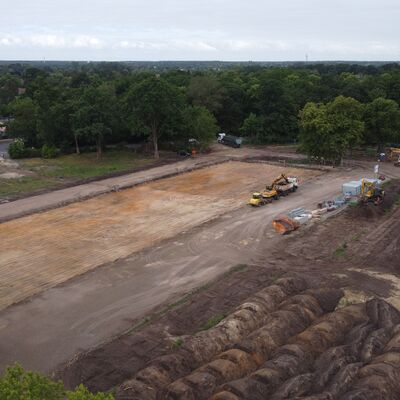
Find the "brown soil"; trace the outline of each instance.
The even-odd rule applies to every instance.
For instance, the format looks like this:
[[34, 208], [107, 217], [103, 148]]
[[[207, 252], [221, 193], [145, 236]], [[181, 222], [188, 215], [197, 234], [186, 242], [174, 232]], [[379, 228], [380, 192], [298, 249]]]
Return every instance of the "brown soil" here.
[[104, 264], [120, 259], [163, 240], [241, 206], [246, 202], [251, 191], [260, 188], [283, 172], [299, 176], [303, 180], [320, 174], [322, 172], [292, 168], [284, 169], [280, 167], [264, 164], [255, 165], [239, 162], [229, 162], [139, 186], [116, 193], [111, 193], [80, 203], [75, 203], [65, 207], [3, 223], [0, 232], [0, 272], [2, 279], [0, 286], [0, 309], [10, 305]]
[[[371, 204], [349, 208], [337, 216], [282, 238], [258, 265], [241, 267], [172, 306], [157, 311], [129, 332], [93, 350], [81, 355], [60, 369], [57, 374], [71, 387], [82, 382], [93, 390], [107, 390], [117, 387], [117, 399], [259, 399], [263, 398], [282, 399], [397, 399], [400, 395], [399, 378], [400, 358], [398, 346], [400, 315], [389, 303], [400, 309], [400, 274], [398, 261], [400, 254], [400, 208], [390, 209], [400, 194], [400, 182], [394, 182], [386, 189], [387, 195], [382, 208]], [[226, 316], [221, 323], [206, 331], [201, 331], [209, 319]], [[384, 298], [388, 303], [376, 300], [365, 302], [373, 298]], [[276, 280], [287, 275], [294, 278]], [[353, 303], [362, 303], [356, 306], [347, 306]]]

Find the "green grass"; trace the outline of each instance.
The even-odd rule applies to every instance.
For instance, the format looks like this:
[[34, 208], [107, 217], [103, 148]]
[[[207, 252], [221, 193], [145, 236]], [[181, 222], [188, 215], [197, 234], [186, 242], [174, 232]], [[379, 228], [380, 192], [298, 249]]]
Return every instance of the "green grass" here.
[[74, 154], [66, 155], [53, 159], [48, 159], [36, 158], [19, 160], [21, 172], [26, 171], [30, 174], [24, 177], [13, 179], [0, 179], [0, 198], [12, 199], [24, 195], [28, 195], [44, 189], [57, 188], [66, 184], [77, 183], [83, 180], [91, 178], [106, 176], [113, 173], [133, 171], [145, 166], [150, 166], [156, 162], [153, 158], [144, 157], [129, 151], [109, 151], [104, 153], [102, 158], [98, 160], [95, 153], [86, 153], [79, 155]]
[[184, 343], [182, 339], [180, 338], [179, 338], [175, 340], [171, 343], [171, 348], [175, 350], [180, 348], [183, 344]]
[[26, 176], [21, 178], [11, 179], [0, 179], [0, 198], [7, 198], [11, 199], [28, 193], [32, 193], [38, 191], [42, 189], [46, 189], [58, 186], [57, 182], [51, 179], [43, 177], [36, 177]]
[[22, 167], [38, 174], [44, 177], [59, 178], [85, 179], [117, 172], [129, 171], [154, 163], [154, 159], [139, 156], [131, 152], [123, 151], [110, 151], [104, 153], [101, 159], [97, 159], [95, 153], [87, 153], [79, 155], [75, 154], [66, 155], [53, 159], [44, 159], [38, 158], [23, 160]]
[[213, 327], [223, 320], [226, 316], [225, 314], [219, 314], [212, 317], [202, 326], [202, 330], [207, 330]]
[[351, 240], [354, 241], [359, 241], [361, 238], [363, 234], [363, 232], [360, 232], [356, 234], [351, 237]]
[[350, 300], [345, 297], [342, 297], [339, 302], [336, 308], [337, 309], [339, 309], [347, 307], [353, 304], [354, 304], [354, 302]]
[[347, 245], [346, 243], [336, 248], [333, 254], [334, 258], [338, 259], [342, 259], [346, 257], [347, 255]]

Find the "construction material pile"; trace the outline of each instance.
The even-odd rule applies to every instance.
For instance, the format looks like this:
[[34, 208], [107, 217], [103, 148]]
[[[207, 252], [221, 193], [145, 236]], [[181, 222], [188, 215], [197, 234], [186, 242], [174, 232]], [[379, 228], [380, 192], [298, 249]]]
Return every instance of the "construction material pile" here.
[[306, 400], [338, 399], [343, 400], [358, 399], [400, 399], [400, 313], [385, 301], [375, 299], [364, 303], [337, 309], [343, 291], [336, 289], [307, 289], [305, 282], [298, 278], [285, 278], [258, 292], [218, 324], [210, 329], [185, 338], [181, 346], [173, 353], [153, 360], [117, 390], [117, 399], [159, 400], [164, 399], [184, 400], [197, 399], [228, 400], [251, 399], [300, 399]]

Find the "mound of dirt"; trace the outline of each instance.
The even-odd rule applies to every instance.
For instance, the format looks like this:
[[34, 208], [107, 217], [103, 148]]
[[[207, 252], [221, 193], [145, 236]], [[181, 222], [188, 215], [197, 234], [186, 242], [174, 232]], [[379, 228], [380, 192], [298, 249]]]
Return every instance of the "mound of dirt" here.
[[400, 180], [391, 180], [388, 184], [384, 186], [385, 194], [384, 201], [380, 205], [376, 206], [372, 202], [368, 203], [361, 203], [357, 206], [349, 207], [346, 212], [350, 218], [359, 219], [368, 219], [377, 218], [383, 215], [391, 209], [395, 203], [399, 200], [400, 192]]
[[364, 303], [336, 309], [343, 292], [336, 289], [323, 289], [303, 290], [306, 284], [300, 279], [283, 279], [259, 292], [217, 325], [209, 330], [186, 338], [181, 348], [169, 355], [152, 360], [147, 367], [137, 372], [134, 377], [119, 387], [116, 395], [117, 399], [166, 400], [210, 399], [214, 400], [265, 399], [281, 400], [286, 399], [320, 400], [381, 399], [398, 399], [400, 394], [400, 313], [385, 301], [376, 299]]

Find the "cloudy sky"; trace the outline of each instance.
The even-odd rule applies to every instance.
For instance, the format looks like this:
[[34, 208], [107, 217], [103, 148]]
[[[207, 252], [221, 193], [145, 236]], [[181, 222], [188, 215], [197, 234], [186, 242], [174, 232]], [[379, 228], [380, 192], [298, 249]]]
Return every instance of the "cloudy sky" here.
[[1, 7], [0, 20], [0, 59], [7, 60], [235, 60], [271, 61], [290, 60], [304, 60], [307, 53], [310, 60], [400, 60], [400, 0], [199, 0], [14, 0], [10, 1], [0, 0]]

